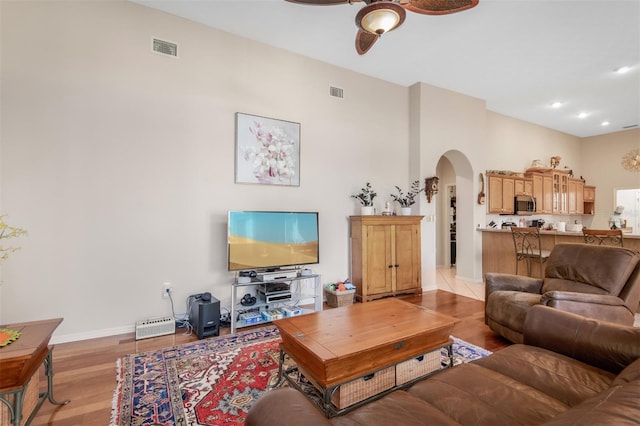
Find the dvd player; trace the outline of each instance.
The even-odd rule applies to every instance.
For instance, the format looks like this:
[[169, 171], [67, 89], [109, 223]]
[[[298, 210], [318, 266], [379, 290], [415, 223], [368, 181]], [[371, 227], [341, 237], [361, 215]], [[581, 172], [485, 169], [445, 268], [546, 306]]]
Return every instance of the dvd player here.
[[268, 303], [278, 301], [287, 300], [291, 299], [291, 293], [289, 284], [284, 282], [268, 282], [258, 286], [258, 292], [261, 297], [264, 301]]
[[290, 286], [288, 283], [282, 282], [276, 282], [274, 283], [266, 283], [262, 284], [259, 288], [265, 293], [289, 292], [290, 292]]
[[299, 275], [297, 270], [280, 270], [282, 271], [267, 272], [261, 273], [257, 275], [257, 279], [264, 282], [273, 281], [283, 279], [288, 279], [295, 278]]
[[290, 292], [265, 293], [261, 287], [258, 292], [262, 300], [268, 303], [280, 301], [290, 300], [292, 296]]

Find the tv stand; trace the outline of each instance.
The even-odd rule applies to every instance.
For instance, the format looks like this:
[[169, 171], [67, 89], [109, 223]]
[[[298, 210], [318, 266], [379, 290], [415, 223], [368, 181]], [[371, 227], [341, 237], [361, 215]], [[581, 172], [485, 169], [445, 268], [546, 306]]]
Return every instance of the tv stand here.
[[[232, 285], [231, 306], [230, 315], [231, 333], [235, 333], [240, 328], [269, 323], [273, 320], [262, 318], [262, 311], [268, 311], [278, 308], [289, 308], [304, 314], [321, 311], [323, 302], [323, 293], [320, 275], [314, 274], [301, 276], [290, 277], [262, 280], [259, 275], [248, 283], [239, 283], [236, 277]], [[289, 290], [286, 298], [272, 297], [262, 297], [259, 290], [261, 286], [273, 286], [279, 283], [289, 286]], [[241, 305], [242, 296], [247, 293], [253, 293], [257, 300], [252, 306]], [[248, 322], [239, 318], [241, 314], [250, 314], [257, 313], [260, 317]], [[313, 309], [299, 307], [300, 302], [309, 299], [313, 299]], [[281, 270], [277, 272], [287, 272]]]

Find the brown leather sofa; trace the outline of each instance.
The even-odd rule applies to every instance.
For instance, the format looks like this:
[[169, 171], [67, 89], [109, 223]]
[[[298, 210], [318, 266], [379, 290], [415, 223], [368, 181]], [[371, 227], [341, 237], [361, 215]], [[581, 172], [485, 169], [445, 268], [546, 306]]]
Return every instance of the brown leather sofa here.
[[540, 305], [531, 309], [524, 326], [524, 344], [515, 344], [482, 359], [456, 366], [417, 383], [405, 390], [397, 390], [343, 415], [328, 419], [301, 393], [289, 387], [269, 391], [252, 406], [246, 420], [246, 426], [331, 425], [391, 425], [395, 426], [434, 425], [544, 425], [552, 426], [571, 425], [637, 425], [640, 420], [640, 329], [586, 318], [578, 315]]
[[540, 304], [594, 318], [626, 325], [633, 325], [635, 312], [640, 300], [640, 253], [634, 250], [617, 247], [562, 243], [555, 246], [546, 264], [544, 279], [515, 275], [488, 272], [485, 276], [485, 323], [494, 331], [515, 343], [523, 342], [522, 332], [525, 317], [532, 306]]

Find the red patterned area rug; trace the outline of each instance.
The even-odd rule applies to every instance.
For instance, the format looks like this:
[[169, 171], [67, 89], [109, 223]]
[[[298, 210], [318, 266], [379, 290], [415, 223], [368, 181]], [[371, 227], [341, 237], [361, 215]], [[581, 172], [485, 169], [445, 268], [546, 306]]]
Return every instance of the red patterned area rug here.
[[274, 326], [262, 328], [150, 352], [125, 356], [117, 362], [117, 387], [114, 395], [111, 425], [125, 426], [136, 425], [228, 425], [243, 424], [246, 414], [252, 403], [264, 393], [270, 384], [277, 380], [280, 336]]
[[[155, 351], [125, 356], [117, 362], [118, 382], [114, 395], [111, 426], [173, 425], [186, 426], [238, 425], [243, 424], [249, 408], [269, 387], [277, 383], [280, 336], [274, 325], [245, 332], [205, 340]], [[453, 337], [454, 365], [488, 355], [490, 352]], [[442, 355], [446, 362], [446, 350]]]

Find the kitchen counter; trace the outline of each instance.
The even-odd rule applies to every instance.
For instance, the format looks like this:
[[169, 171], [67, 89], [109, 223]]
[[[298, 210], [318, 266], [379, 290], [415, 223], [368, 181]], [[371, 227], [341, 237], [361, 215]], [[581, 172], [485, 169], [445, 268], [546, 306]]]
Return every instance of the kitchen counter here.
[[[582, 239], [583, 235], [582, 232], [578, 232], [566, 231], [563, 232], [555, 230], [540, 230], [541, 235], [553, 235], [570, 236], [574, 236], [578, 237]], [[511, 229], [489, 228], [478, 228], [478, 231], [485, 232], [506, 233], [511, 234]], [[625, 242], [625, 248], [627, 239], [631, 239], [640, 240], [640, 235], [623, 233], [623, 238]]]
[[[510, 229], [482, 228], [478, 228], [478, 232], [482, 232], [482, 253], [483, 275], [489, 272], [495, 272], [515, 274], [515, 251]], [[582, 232], [561, 232], [554, 230], [540, 230], [542, 249], [551, 250], [559, 243], [584, 243]], [[623, 234], [623, 239], [624, 247], [634, 249], [640, 251], [640, 235], [627, 234]], [[541, 277], [538, 265], [533, 262], [532, 267], [532, 275], [536, 277]], [[520, 275], [526, 275], [526, 267], [523, 262], [519, 268]]]

